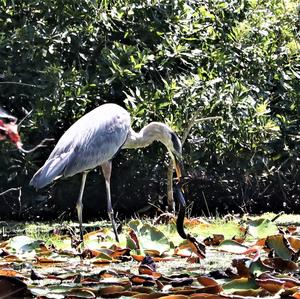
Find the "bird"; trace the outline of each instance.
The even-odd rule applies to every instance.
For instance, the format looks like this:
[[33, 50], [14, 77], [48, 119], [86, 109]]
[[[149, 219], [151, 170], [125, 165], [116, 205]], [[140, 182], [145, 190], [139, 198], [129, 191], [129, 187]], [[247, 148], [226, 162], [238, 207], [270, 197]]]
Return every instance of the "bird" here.
[[2, 108], [0, 106], [0, 140], [3, 140], [8, 139], [18, 147], [22, 147], [21, 139], [18, 132], [17, 118], [11, 115]]
[[131, 127], [131, 118], [129, 112], [119, 105], [112, 103], [106, 103], [101, 105], [84, 115], [79, 119], [61, 136], [53, 150], [44, 164], [34, 175], [29, 184], [39, 190], [52, 182], [62, 177], [70, 177], [82, 172], [81, 184], [76, 206], [80, 232], [80, 238], [83, 243], [82, 214], [83, 205], [82, 201], [86, 180], [88, 172], [100, 165], [105, 181], [107, 205], [107, 210], [112, 226], [116, 241], [119, 242], [111, 199], [111, 187], [110, 183], [112, 170], [112, 160], [121, 149], [133, 149], [147, 147], [155, 141], [161, 142], [166, 148], [174, 162], [176, 172], [178, 180], [182, 177], [183, 168], [182, 157], [182, 145], [180, 140], [174, 131], [166, 124], [159, 122], [152, 122], [147, 125], [138, 132], [135, 132]]
[[37, 145], [34, 148], [30, 149], [25, 149], [22, 142], [21, 138], [19, 134], [18, 129], [20, 125], [28, 116], [31, 112], [26, 115], [18, 124], [17, 122], [17, 118], [11, 115], [2, 108], [0, 106], [0, 141], [8, 139], [9, 140], [16, 146], [19, 151], [26, 154], [34, 152], [37, 148], [44, 147], [46, 142], [48, 141], [52, 141], [52, 139], [47, 139], [47, 138], [43, 140]]

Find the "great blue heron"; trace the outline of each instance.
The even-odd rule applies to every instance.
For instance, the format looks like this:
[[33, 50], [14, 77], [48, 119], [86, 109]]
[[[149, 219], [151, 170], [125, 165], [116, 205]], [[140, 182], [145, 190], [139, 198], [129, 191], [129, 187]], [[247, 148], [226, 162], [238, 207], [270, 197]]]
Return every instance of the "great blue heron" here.
[[176, 172], [179, 179], [182, 175], [181, 167], [182, 149], [181, 142], [175, 133], [165, 124], [158, 122], [153, 122], [147, 125], [138, 133], [131, 129], [129, 113], [119, 105], [108, 103], [96, 108], [85, 115], [77, 121], [62, 135], [54, 149], [45, 163], [36, 173], [31, 180], [29, 184], [39, 189], [47, 185], [56, 179], [62, 177], [69, 177], [79, 173], [83, 173], [79, 195], [76, 206], [79, 222], [81, 239], [83, 242], [82, 221], [82, 199], [87, 175], [90, 170], [100, 165], [105, 179], [108, 212], [115, 236], [117, 241], [119, 241], [115, 223], [111, 201], [110, 181], [111, 177], [112, 165], [111, 161], [120, 149], [146, 147], [156, 140], [162, 142], [166, 147], [175, 163]]

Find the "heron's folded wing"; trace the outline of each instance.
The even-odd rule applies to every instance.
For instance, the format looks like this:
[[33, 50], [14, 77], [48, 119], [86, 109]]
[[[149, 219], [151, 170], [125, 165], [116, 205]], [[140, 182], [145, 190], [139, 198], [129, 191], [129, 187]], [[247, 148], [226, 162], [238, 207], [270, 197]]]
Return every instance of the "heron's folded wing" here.
[[37, 190], [38, 189], [42, 188], [50, 183], [54, 180], [58, 178], [63, 175], [64, 170], [72, 157], [72, 152], [67, 152], [46, 161], [42, 168], [39, 169], [33, 177], [30, 182], [30, 185], [34, 186]]

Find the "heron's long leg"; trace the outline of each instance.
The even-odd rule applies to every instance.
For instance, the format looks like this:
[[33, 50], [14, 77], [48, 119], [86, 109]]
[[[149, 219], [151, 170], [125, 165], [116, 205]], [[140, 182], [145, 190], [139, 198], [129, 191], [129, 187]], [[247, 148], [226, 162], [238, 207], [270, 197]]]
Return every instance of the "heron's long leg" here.
[[110, 161], [108, 161], [101, 164], [102, 170], [105, 180], [106, 188], [107, 204], [107, 208], [109, 217], [112, 224], [113, 229], [115, 236], [116, 241], [119, 242], [119, 240], [115, 222], [114, 218], [114, 214], [111, 202], [111, 198], [110, 183], [112, 167], [112, 162]]
[[83, 241], [83, 236], [82, 219], [82, 207], [83, 209], [82, 199], [85, 186], [86, 180], [86, 179], [88, 172], [83, 172], [79, 196], [77, 201], [76, 206], [78, 216], [80, 231], [80, 236], [82, 243]]

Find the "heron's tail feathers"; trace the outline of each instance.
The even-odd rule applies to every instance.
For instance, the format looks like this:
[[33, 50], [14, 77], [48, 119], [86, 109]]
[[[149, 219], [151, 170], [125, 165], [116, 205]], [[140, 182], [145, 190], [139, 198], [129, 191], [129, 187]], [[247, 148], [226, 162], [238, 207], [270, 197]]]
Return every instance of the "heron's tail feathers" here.
[[50, 159], [46, 161], [42, 168], [39, 169], [32, 178], [29, 184], [38, 189], [42, 188], [49, 184], [56, 179], [62, 176], [65, 169], [69, 160], [66, 156], [66, 154], [58, 157], [57, 156]]

